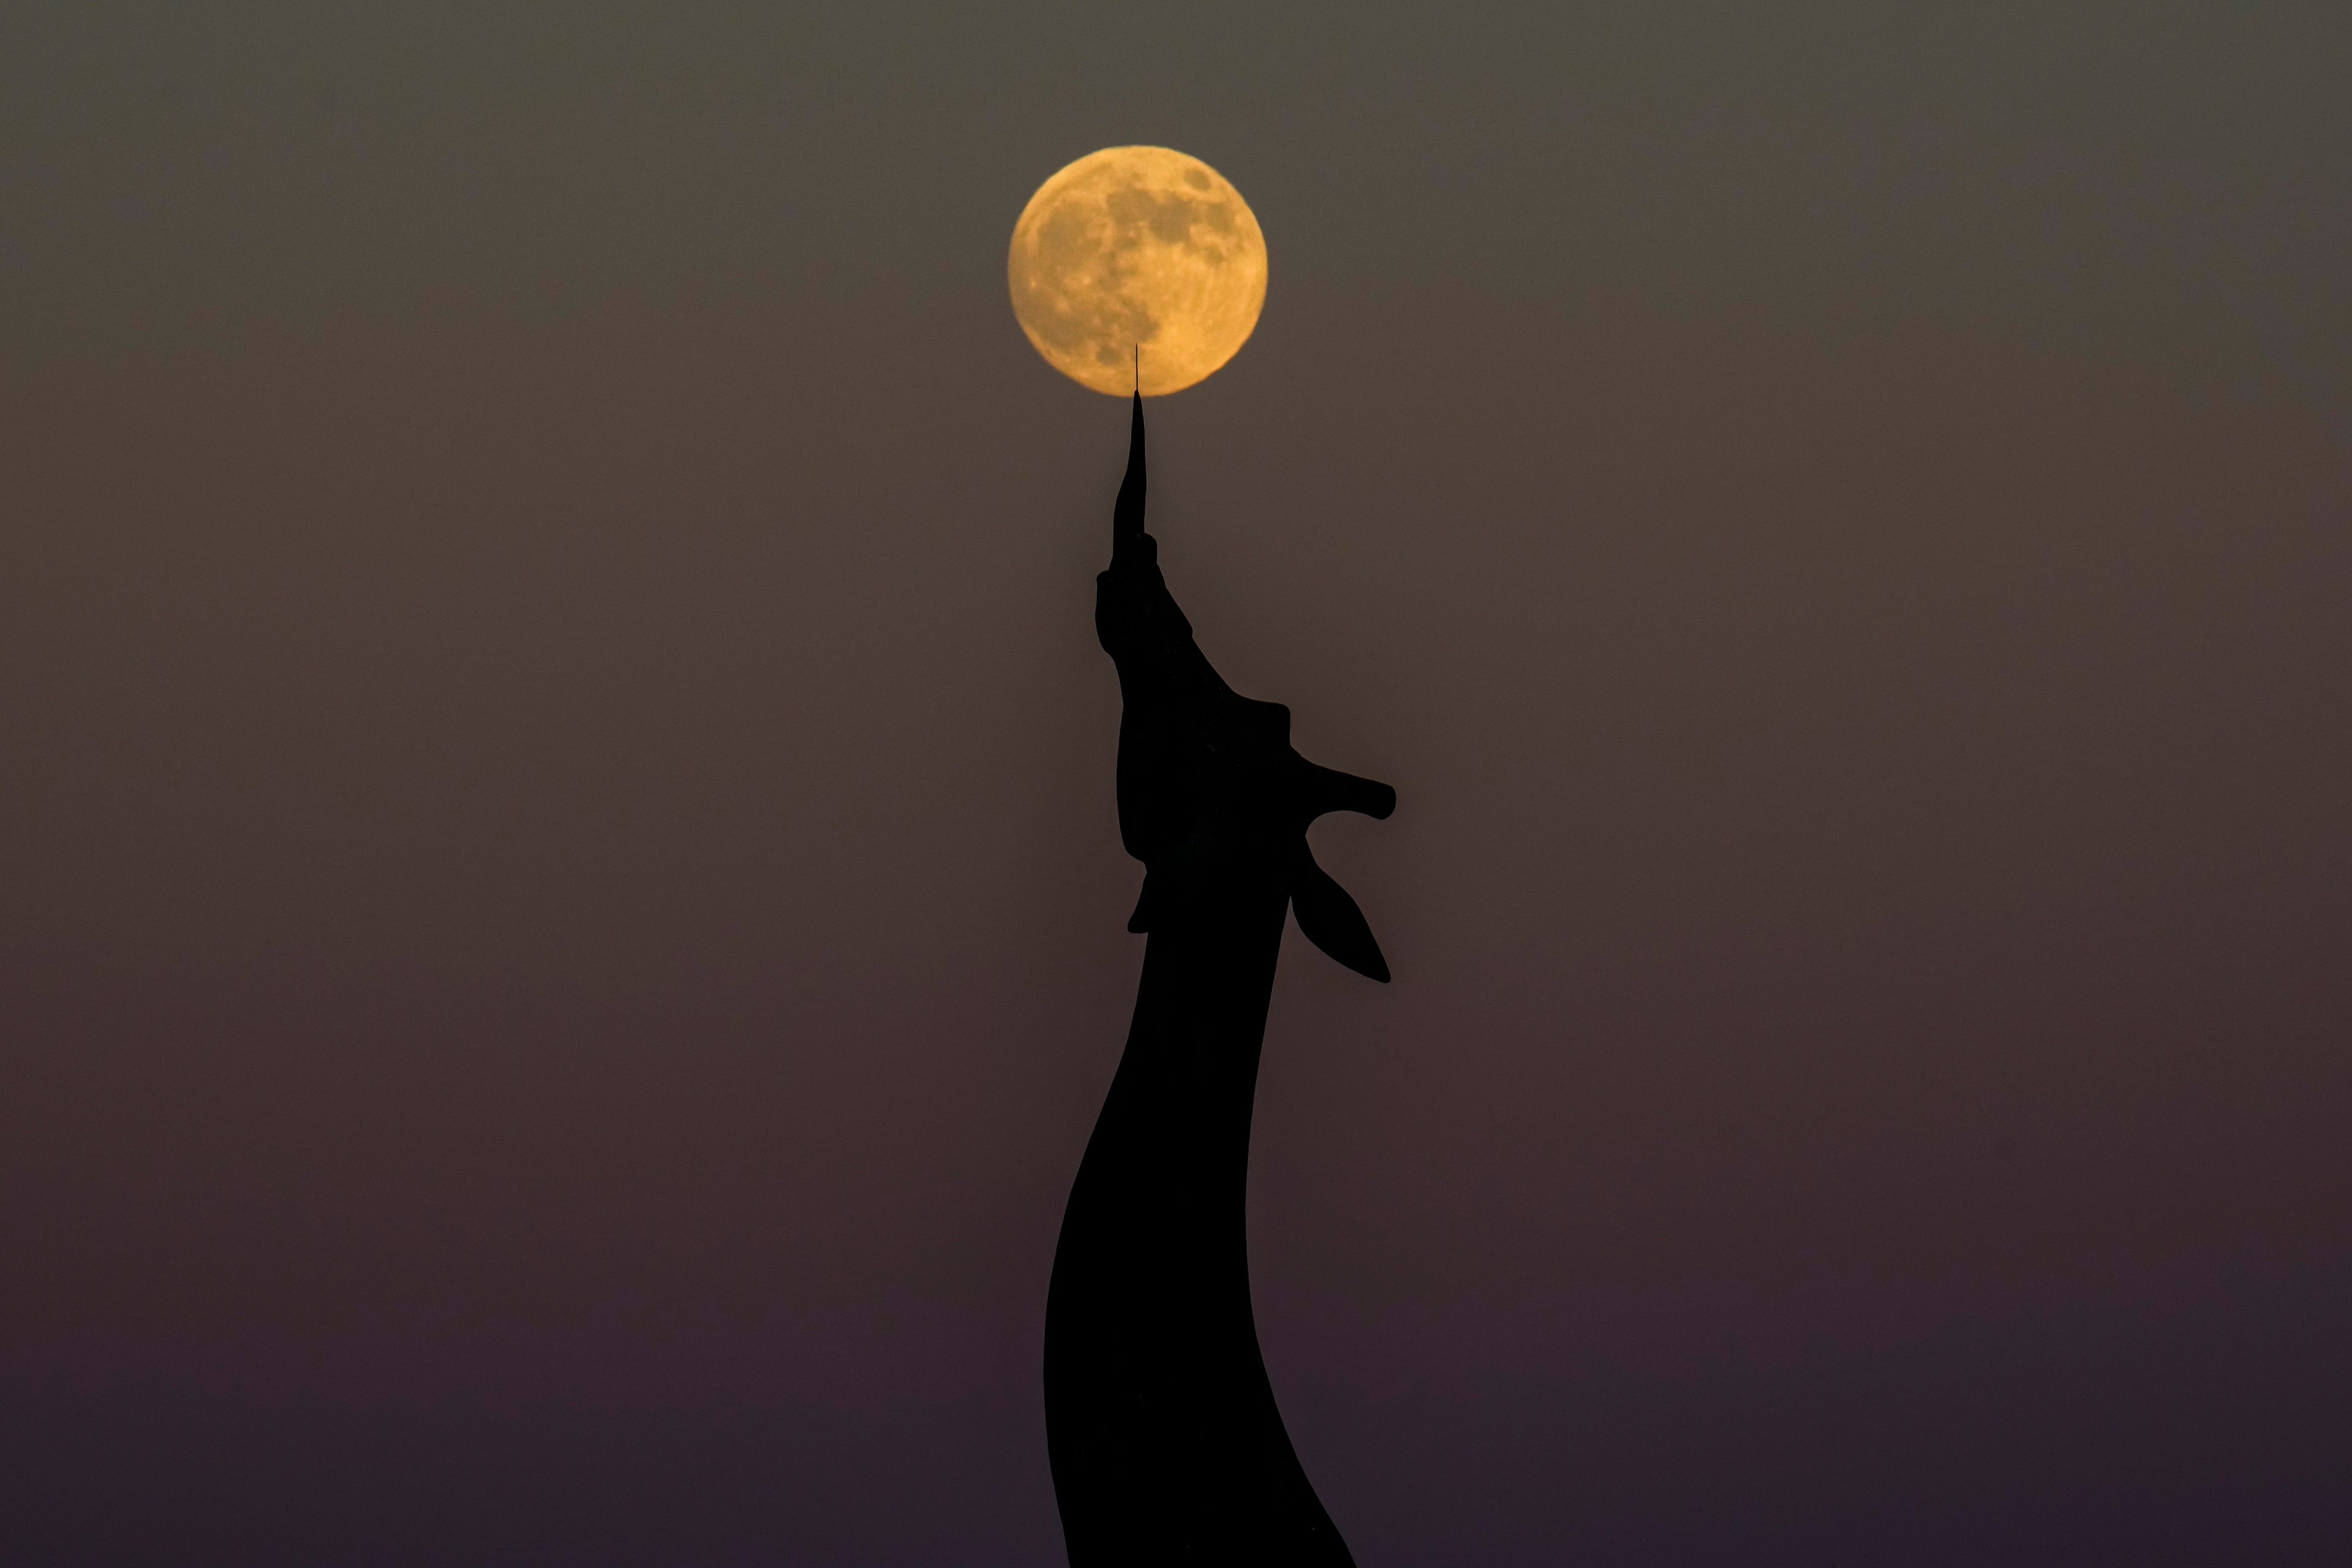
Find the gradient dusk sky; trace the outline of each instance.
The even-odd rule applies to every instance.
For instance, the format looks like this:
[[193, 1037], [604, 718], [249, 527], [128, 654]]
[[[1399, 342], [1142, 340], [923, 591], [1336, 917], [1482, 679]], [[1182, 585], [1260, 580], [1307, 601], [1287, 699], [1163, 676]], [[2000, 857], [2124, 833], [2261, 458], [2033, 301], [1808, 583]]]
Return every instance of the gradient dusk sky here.
[[1170, 144], [1229, 176], [1265, 226], [1272, 282], [1257, 336], [1212, 381], [1152, 406], [1152, 531], [1204, 649], [1239, 690], [1292, 704], [1302, 752], [1398, 786], [1395, 819], [1319, 826], [1317, 854], [1364, 904], [1398, 979], [1374, 987], [1289, 937], [1258, 1099], [1250, 1242], [1265, 1355], [1303, 1461], [1364, 1568], [2315, 1565], [2352, 1555], [2352, 5], [2271, 0], [1812, 4], [944, 5], [406, 0], [375, 6], [10, 0], [0, 27], [0, 1560], [95, 1568], [382, 1564], [1045, 1568], [1061, 1561], [1038, 1390], [1043, 1302], [1061, 1204], [1121, 1042], [1141, 951], [1110, 790], [1118, 694], [1091, 625], [1127, 413], [1043, 364], [1007, 307], [1004, 246], [1037, 184], [1103, 144]]

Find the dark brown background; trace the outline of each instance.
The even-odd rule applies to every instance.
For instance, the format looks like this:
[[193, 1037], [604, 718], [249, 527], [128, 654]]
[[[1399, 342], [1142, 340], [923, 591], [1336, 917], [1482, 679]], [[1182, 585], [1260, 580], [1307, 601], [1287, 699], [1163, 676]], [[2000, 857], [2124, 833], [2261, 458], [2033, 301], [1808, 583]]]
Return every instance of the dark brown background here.
[[18, 1], [0, 19], [0, 1525], [44, 1563], [1043, 1564], [1058, 1561], [1035, 1370], [1058, 1204], [1113, 1064], [1138, 961], [1108, 786], [1117, 692], [1089, 626], [1125, 414], [1048, 372], [1009, 319], [1001, 254], [1019, 203], [1061, 163], [1109, 142], [1164, 142], [1209, 159], [1254, 201], [1274, 253], [1260, 334], [1216, 380], [1154, 407], [1154, 530], [1206, 648], [1241, 689], [1292, 703], [1308, 755], [1398, 784], [1397, 817], [1318, 828], [1321, 856], [1367, 905], [1400, 978], [1376, 989], [1296, 944], [1276, 999], [1258, 1122], [1252, 1240], [1266, 1353], [1302, 1453], [1363, 1564], [2314, 1563], [2343, 1553], [2352, 1393], [2352, 27], [2341, 5], [1976, 5], [938, 8], [736, 4], [190, 7]]

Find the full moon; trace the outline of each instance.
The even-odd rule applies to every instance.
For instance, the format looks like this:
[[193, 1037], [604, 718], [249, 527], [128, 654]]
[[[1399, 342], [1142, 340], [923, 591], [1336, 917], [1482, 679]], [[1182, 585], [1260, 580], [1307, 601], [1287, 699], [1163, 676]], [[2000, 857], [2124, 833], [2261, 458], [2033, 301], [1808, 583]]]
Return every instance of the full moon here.
[[1249, 338], [1263, 308], [1268, 278], [1264, 236], [1251, 209], [1231, 184], [1201, 160], [1160, 146], [1121, 146], [1095, 152], [1055, 173], [1033, 195], [1015, 224], [1007, 264], [1013, 310], [1030, 342], [1051, 365], [1094, 391], [1124, 397], [1136, 386], [1136, 352], [1140, 349], [1140, 391], [1150, 397], [1191, 387], [1224, 365]]

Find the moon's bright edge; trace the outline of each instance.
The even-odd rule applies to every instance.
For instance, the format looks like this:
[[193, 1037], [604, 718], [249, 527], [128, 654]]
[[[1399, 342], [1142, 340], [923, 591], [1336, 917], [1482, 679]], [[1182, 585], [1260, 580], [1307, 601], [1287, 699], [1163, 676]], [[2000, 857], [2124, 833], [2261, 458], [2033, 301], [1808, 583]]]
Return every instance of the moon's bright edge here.
[[1092, 390], [1124, 397], [1136, 386], [1135, 351], [1141, 350], [1141, 392], [1159, 396], [1193, 385], [1226, 363], [1251, 335], [1263, 307], [1267, 283], [1267, 250], [1256, 218], [1235, 188], [1211, 166], [1184, 153], [1159, 146], [1106, 148], [1074, 162], [1045, 181], [1024, 207], [1014, 227], [1007, 263], [1013, 312], [1033, 345], [1055, 367]]

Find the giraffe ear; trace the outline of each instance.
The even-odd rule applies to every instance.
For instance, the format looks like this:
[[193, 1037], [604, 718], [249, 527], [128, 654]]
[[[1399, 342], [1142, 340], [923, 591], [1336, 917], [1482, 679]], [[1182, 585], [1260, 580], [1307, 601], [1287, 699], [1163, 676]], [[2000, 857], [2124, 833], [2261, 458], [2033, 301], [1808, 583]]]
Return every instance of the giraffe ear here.
[[1388, 983], [1391, 975], [1366, 920], [1354, 900], [1315, 862], [1302, 837], [1294, 864], [1291, 890], [1292, 909], [1303, 935], [1329, 956], [1349, 969], [1381, 983]]

